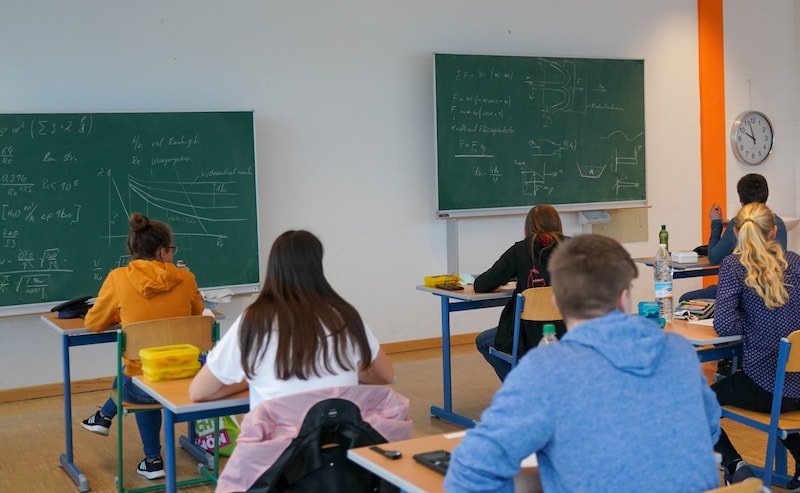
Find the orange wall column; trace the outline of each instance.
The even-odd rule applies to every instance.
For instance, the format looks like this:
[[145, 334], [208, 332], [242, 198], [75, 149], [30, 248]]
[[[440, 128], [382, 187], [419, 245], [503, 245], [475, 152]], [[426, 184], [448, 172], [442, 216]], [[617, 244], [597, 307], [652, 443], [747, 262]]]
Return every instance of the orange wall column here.
[[[723, 9], [723, 0], [698, 0], [698, 30], [700, 118], [701, 186], [702, 242], [706, 243], [710, 233], [710, 221], [706, 215], [712, 203], [718, 202], [722, 208], [723, 217], [727, 217], [725, 210], [726, 198], [726, 141], [725, 108]], [[704, 277], [704, 285], [716, 284], [716, 277]]]

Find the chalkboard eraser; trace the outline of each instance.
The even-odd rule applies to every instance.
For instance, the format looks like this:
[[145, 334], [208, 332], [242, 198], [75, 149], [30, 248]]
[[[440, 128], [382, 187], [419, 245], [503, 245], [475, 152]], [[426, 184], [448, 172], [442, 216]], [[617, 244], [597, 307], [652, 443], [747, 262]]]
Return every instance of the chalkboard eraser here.
[[438, 216], [439, 219], [448, 218], [451, 216], [447, 213], [439, 213]]

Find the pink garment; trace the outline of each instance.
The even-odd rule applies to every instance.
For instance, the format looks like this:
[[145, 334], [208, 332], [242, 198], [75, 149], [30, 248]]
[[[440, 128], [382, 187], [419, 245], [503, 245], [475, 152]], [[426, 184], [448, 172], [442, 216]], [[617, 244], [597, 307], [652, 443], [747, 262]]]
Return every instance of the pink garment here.
[[246, 491], [278, 458], [297, 436], [308, 411], [313, 405], [325, 399], [338, 398], [350, 401], [359, 406], [363, 421], [368, 423], [388, 441], [411, 439], [412, 433], [412, 423], [408, 416], [409, 400], [388, 387], [376, 385], [360, 385], [354, 386], [327, 388], [289, 395], [265, 401], [245, 415], [235, 449], [221, 473], [217, 484], [216, 493], [229, 493]]

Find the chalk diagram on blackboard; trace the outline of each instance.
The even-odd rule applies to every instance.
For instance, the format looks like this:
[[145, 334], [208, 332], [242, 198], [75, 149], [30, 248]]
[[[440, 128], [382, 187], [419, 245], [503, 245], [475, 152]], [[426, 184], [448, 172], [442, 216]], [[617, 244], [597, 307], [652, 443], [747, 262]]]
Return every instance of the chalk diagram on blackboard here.
[[[537, 63], [544, 70], [540, 78], [526, 76], [524, 82], [530, 89], [528, 97], [540, 107], [543, 129], [549, 128], [553, 121], [553, 115], [560, 112], [586, 113], [588, 108], [609, 111], [620, 111], [624, 109], [613, 104], [590, 102], [587, 96], [591, 93], [606, 93], [605, 89], [602, 85], [589, 89], [587, 79], [587, 68], [585, 63], [566, 60], [554, 61], [540, 58]], [[643, 145], [634, 143], [645, 134], [641, 132], [630, 139], [623, 131], [616, 130], [600, 140], [608, 140], [619, 134], [630, 145], [621, 150], [619, 145], [615, 145], [613, 157], [608, 158], [610, 162], [592, 163], [576, 163], [579, 176], [584, 179], [600, 179], [610, 164], [617, 175], [613, 188], [617, 196], [622, 188], [638, 188], [640, 183], [626, 181], [624, 175], [619, 175], [621, 166], [639, 166], [639, 152], [643, 150]], [[568, 152], [577, 150], [577, 140], [573, 138], [565, 138], [560, 142], [547, 138], [535, 138], [527, 141], [532, 151], [531, 156], [536, 158], [549, 157], [560, 161]], [[542, 173], [521, 164], [522, 194], [535, 196], [543, 190], [553, 193], [554, 187], [545, 185], [547, 177], [556, 177], [559, 173], [555, 172], [545, 173], [543, 164]]]
[[554, 190], [554, 186], [546, 186], [547, 178], [553, 178], [564, 172], [563, 170], [551, 171], [547, 172], [547, 163], [542, 163], [541, 171], [535, 170], [529, 167], [523, 160], [515, 164], [520, 167], [520, 171], [522, 178], [522, 194], [527, 195], [536, 196], [541, 193], [551, 194]]
[[621, 189], [630, 188], [637, 188], [640, 186], [638, 182], [625, 181], [625, 175], [621, 175], [620, 166], [640, 166], [639, 155], [644, 149], [644, 145], [636, 143], [644, 136], [643, 131], [632, 137], [628, 137], [624, 132], [617, 130], [607, 136], [600, 139], [607, 140], [618, 136], [623, 138], [627, 144], [623, 144], [625, 154], [620, 154], [620, 145], [615, 145], [613, 158], [612, 162], [614, 171], [617, 173], [617, 177], [612, 188], [618, 197]]
[[[117, 181], [112, 177], [108, 178], [111, 192], [115, 195], [122, 212], [115, 211], [113, 205], [109, 205], [108, 218], [110, 225], [124, 224], [126, 232], [119, 234], [110, 234], [103, 239], [127, 237], [127, 219], [133, 211], [158, 209], [164, 213], [158, 215], [173, 228], [173, 236], [183, 240], [180, 247], [185, 250], [190, 250], [193, 239], [204, 237], [214, 239], [217, 246], [222, 247], [228, 236], [215, 230], [215, 224], [246, 221], [248, 217], [238, 216], [234, 212], [241, 207], [236, 203], [240, 194], [234, 190], [240, 184], [234, 180], [222, 180], [200, 181], [196, 179], [167, 181], [163, 180], [147, 181], [128, 175], [127, 180], [127, 189], [131, 198], [127, 203]], [[133, 206], [132, 202], [137, 199], [142, 201], [142, 205]]]
[[543, 76], [539, 79], [534, 79], [530, 76], [526, 76], [524, 82], [530, 89], [528, 98], [539, 103], [542, 119], [542, 128], [548, 128], [552, 123], [552, 114], [563, 111], [578, 112], [584, 113], [587, 106], [586, 67], [585, 63], [564, 60], [557, 62], [539, 58], [538, 63], [543, 69]]

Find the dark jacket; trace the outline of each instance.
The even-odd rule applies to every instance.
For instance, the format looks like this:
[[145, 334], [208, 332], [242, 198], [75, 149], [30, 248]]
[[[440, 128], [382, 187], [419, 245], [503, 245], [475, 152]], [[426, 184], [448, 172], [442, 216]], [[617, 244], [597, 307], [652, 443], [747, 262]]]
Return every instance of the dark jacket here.
[[[538, 235], [532, 249], [530, 237], [517, 242], [506, 251], [494, 264], [491, 268], [477, 277], [473, 285], [475, 292], [490, 292], [511, 281], [517, 280], [515, 295], [529, 288], [546, 286], [550, 286], [550, 274], [548, 268], [549, 259], [558, 243], [548, 235]], [[502, 311], [494, 344], [495, 348], [503, 352], [512, 353], [514, 313], [516, 296], [512, 296]], [[542, 335], [542, 322], [522, 321], [521, 329], [520, 356], [530, 348], [537, 345]], [[556, 322], [556, 332], [559, 339], [566, 331], [566, 327], [561, 320]]]

